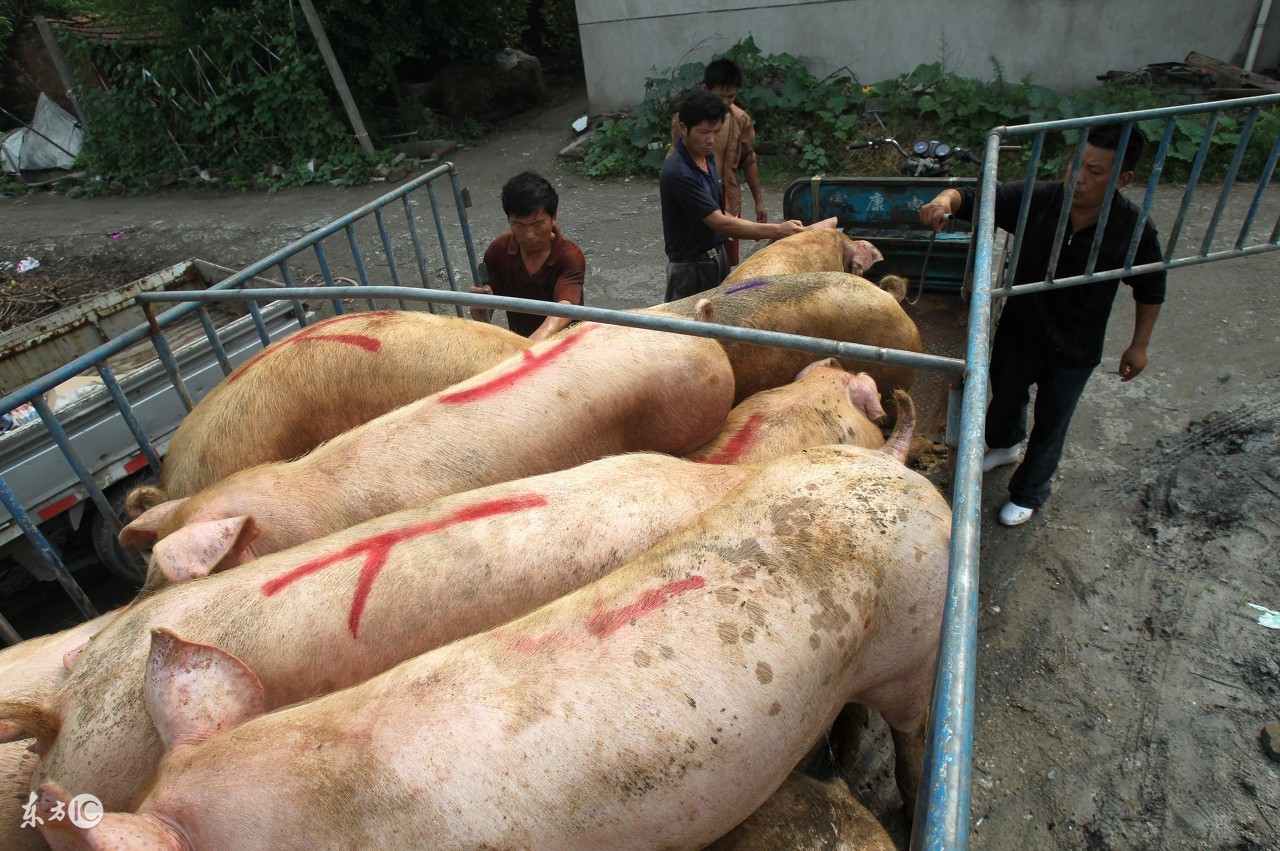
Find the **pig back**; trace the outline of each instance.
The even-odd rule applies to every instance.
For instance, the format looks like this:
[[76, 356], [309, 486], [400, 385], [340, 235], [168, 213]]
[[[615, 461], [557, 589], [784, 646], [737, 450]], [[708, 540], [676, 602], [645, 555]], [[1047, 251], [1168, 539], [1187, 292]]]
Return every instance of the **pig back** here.
[[[693, 318], [697, 302], [707, 298], [713, 311], [712, 320], [716, 323], [918, 352], [922, 350], [919, 330], [892, 295], [864, 278], [841, 272], [815, 272], [802, 274], [774, 274], [720, 286], [694, 296], [645, 310]], [[735, 405], [752, 394], [791, 381], [800, 370], [814, 359], [814, 355], [736, 342], [722, 343], [733, 367], [735, 382]], [[887, 411], [895, 388], [909, 389], [915, 374], [911, 368], [840, 358], [841, 366], [852, 372], [866, 371], [877, 384]]]
[[529, 341], [504, 329], [473, 321], [415, 311], [379, 311], [338, 316], [312, 325], [272, 344], [228, 375], [182, 421], [170, 445], [161, 472], [161, 487], [170, 499], [188, 496], [238, 471], [267, 462], [295, 458], [344, 431], [480, 373], [530, 345]]

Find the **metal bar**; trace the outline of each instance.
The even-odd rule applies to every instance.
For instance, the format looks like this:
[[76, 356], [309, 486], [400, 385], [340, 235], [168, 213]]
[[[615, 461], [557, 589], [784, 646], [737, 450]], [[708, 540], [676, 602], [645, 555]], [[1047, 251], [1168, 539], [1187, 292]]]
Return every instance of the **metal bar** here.
[[263, 321], [259, 305], [254, 301], [247, 301], [246, 306], [253, 319], [260, 341], [264, 348], [270, 345], [272, 341]]
[[1087, 138], [1088, 128], [1082, 128], [1082, 135], [1075, 145], [1075, 152], [1065, 180], [1063, 198], [1055, 231], [1054, 239], [1045, 273], [1045, 281], [1053, 282], [1063, 240], [1070, 221], [1071, 202], [1073, 198], [1074, 188], [1083, 160]]
[[1098, 282], [1171, 269], [1200, 265], [1210, 262], [1260, 254], [1280, 249], [1280, 243], [1273, 242], [1251, 246], [1241, 249], [1227, 249], [1208, 255], [1194, 255], [1165, 262], [1159, 261], [1124, 269], [1119, 269], [1097, 273], [1087, 278], [1083, 276], [1075, 276], [1058, 281], [1021, 284], [1007, 291], [993, 292], [994, 297], [1001, 298], [1066, 287]]
[[22, 637], [12, 626], [4, 616], [0, 613], [0, 637], [3, 637], [6, 644], [11, 646], [22, 642]]
[[453, 192], [465, 246], [472, 275], [472, 285], [478, 284], [480, 279], [479, 264], [470, 232], [469, 221], [466, 215], [466, 208], [470, 206], [469, 197], [465, 199], [458, 186], [456, 169], [450, 171], [450, 182]]
[[32, 521], [29, 514], [21, 505], [5, 480], [0, 475], [0, 501], [27, 537], [40, 561], [48, 568], [71, 599], [75, 606], [87, 620], [98, 616], [98, 612], [83, 590], [63, 564], [52, 546]]
[[962, 398], [961, 429], [955, 481], [949, 576], [922, 775], [911, 839], [912, 849], [965, 849], [968, 845], [976, 661], [982, 452], [990, 350], [991, 298], [995, 228], [995, 191], [1000, 133], [992, 132], [988, 137], [978, 216], [978, 243], [974, 287], [971, 293], [965, 379]]
[[1218, 201], [1202, 242], [1200, 253], [1202, 256], [1208, 254], [1220, 220], [1228, 200], [1240, 165], [1255, 123], [1259, 110], [1255, 107], [1249, 111], [1237, 142], [1236, 149], [1224, 178]]
[[1031, 197], [1046, 135], [1041, 133], [1035, 136], [1024, 182], [1024, 190], [1015, 231], [1014, 246], [1008, 267], [1009, 273], [1002, 285], [1007, 289], [1015, 279], [1028, 217]]
[[[296, 288], [296, 282], [295, 282], [289, 265], [287, 261], [281, 260], [278, 265], [282, 280], [287, 288]], [[306, 312], [301, 301], [292, 300], [292, 310], [300, 328], [304, 328], [308, 325], [307, 320]]]
[[[669, 331], [689, 335], [741, 342], [859, 360], [938, 370], [961, 375], [965, 368], [963, 361], [958, 359], [804, 336], [723, 325], [649, 313], [621, 311], [516, 298], [436, 290], [425, 291], [403, 287], [335, 287], [332, 292], [340, 297], [404, 298], [494, 309], [523, 311], [540, 315], [601, 322], [651, 330]], [[279, 297], [279, 291], [246, 289], [235, 291], [159, 292], [140, 294], [136, 298], [150, 302], [171, 302], [189, 299], [212, 301]], [[307, 297], [326, 290], [300, 288], [293, 297]]]
[[122, 389], [119, 385], [106, 361], [97, 364], [97, 369], [108, 392], [111, 396], [150, 467], [159, 475], [161, 467], [160, 458], [138, 420]]
[[223, 372], [224, 376], [230, 374], [233, 368], [222, 344], [206, 308], [202, 306], [197, 312], [198, 316], [218, 362]]
[[[427, 267], [421, 239], [409, 200], [407, 196], [402, 199], [412, 245], [419, 272], [419, 277], [423, 288], [432, 288], [428, 279]], [[436, 304], [428, 303], [429, 312], [436, 315]]]
[[[456, 291], [456, 284], [445, 235], [440, 217], [438, 200], [435, 192], [434, 185], [429, 185], [427, 189], [436, 229], [447, 281], [450, 291]], [[463, 315], [462, 307], [455, 304], [455, 312], [460, 319]]]
[[[327, 287], [331, 288], [336, 288], [327, 260], [325, 250], [322, 243], [318, 242], [314, 246], [314, 250], [320, 270], [321, 274], [325, 281]], [[336, 315], [341, 315], [345, 313], [345, 308], [339, 298], [331, 298], [331, 304]]]
[[1277, 134], [1261, 176], [1250, 207], [1234, 246], [1237, 250], [1242, 247], [1251, 229], [1260, 205], [1262, 197], [1270, 182], [1271, 176], [1280, 157], [1280, 134]]
[[1187, 215], [1210, 144], [1220, 113], [1214, 110], [1209, 116], [1202, 139], [1187, 182], [1187, 187], [1174, 225], [1171, 230], [1164, 257], [1166, 261], [1171, 259]]
[[1176, 128], [1176, 118], [1171, 117], [1167, 120], [1161, 140], [1156, 152], [1148, 180], [1147, 187], [1140, 213], [1137, 217], [1123, 266], [1127, 269], [1132, 266], [1147, 221], [1153, 204], [1166, 159], [1169, 146]]
[[192, 410], [194, 406], [191, 396], [186, 387], [175, 359], [157, 320], [147, 304], [142, 304], [151, 332], [151, 341], [164, 368], [188, 413]]
[[1118, 141], [1111, 171], [1105, 192], [1103, 205], [1095, 229], [1084, 274], [1089, 277], [1093, 274], [1108, 220], [1115, 198], [1119, 176], [1123, 169], [1123, 161], [1131, 133], [1134, 128], [1134, 124], [1125, 124]]
[[1025, 124], [1003, 128], [1005, 138], [1023, 137], [1042, 132], [1057, 132], [1108, 123], [1118, 123], [1136, 120], [1151, 120], [1214, 111], [1280, 104], [1280, 94], [1266, 94], [1245, 98], [1198, 103], [1151, 109], [1130, 111]]
[[73, 471], [80, 480], [96, 508], [109, 520], [116, 518], [115, 511], [98, 486], [91, 473], [79, 456], [66, 433], [42, 396], [32, 400], [32, 404], [40, 416], [48, 432], [58, 446]]
[[[345, 229], [349, 245], [356, 269], [360, 284], [366, 287], [370, 286], [362, 254], [354, 225], [348, 225]], [[370, 310], [376, 310], [377, 306], [371, 297], [365, 301]]]
[[[392, 286], [400, 286], [398, 272], [390, 239], [383, 218], [382, 209], [380, 208], [374, 211], [377, 229], [379, 233], [388, 265]], [[406, 311], [407, 307], [404, 300], [398, 300], [399, 309]]]

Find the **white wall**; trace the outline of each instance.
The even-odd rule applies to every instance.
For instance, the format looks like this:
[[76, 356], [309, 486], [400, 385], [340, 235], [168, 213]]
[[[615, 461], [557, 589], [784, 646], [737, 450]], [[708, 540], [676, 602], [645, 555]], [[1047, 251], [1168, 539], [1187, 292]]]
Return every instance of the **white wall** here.
[[[965, 76], [992, 79], [991, 55], [1002, 64], [1007, 79], [1017, 81], [1029, 73], [1036, 83], [1067, 91], [1093, 86], [1099, 74], [1160, 62], [1179, 62], [1193, 50], [1227, 61], [1242, 61], [1261, 0], [989, 0], [741, 0], [576, 0], [589, 98], [593, 112], [633, 105], [643, 99], [645, 78], [687, 60], [704, 61], [750, 34], [764, 53], [789, 53], [803, 59], [820, 78], [846, 66], [864, 85], [894, 76], [946, 55], [948, 69]], [[1280, 3], [1273, 3], [1267, 31], [1254, 67], [1258, 69], [1280, 65]]]

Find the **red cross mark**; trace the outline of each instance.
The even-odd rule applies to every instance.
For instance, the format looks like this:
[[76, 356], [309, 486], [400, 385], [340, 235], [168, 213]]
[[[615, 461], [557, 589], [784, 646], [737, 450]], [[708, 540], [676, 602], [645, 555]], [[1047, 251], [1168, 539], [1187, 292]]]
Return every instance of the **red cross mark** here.
[[557, 342], [538, 353], [528, 349], [521, 353], [522, 362], [512, 370], [471, 388], [443, 395], [437, 401], [442, 404], [460, 404], [480, 400], [511, 388], [520, 380], [544, 368], [580, 342], [585, 335], [600, 326], [589, 325]]
[[547, 504], [546, 497], [536, 494], [527, 494], [491, 500], [459, 509], [449, 516], [377, 534], [353, 543], [336, 552], [307, 562], [262, 585], [263, 596], [272, 596], [298, 580], [338, 563], [364, 555], [365, 561], [356, 585], [348, 618], [348, 626], [354, 638], [358, 638], [358, 627], [374, 583], [385, 565], [392, 548], [403, 541], [437, 532], [458, 524], [525, 510]]
[[742, 457], [755, 443], [758, 437], [757, 433], [764, 417], [758, 413], [751, 415], [739, 431], [734, 434], [718, 452], [702, 458], [694, 459], [702, 463], [713, 464], [729, 464], [738, 463]]
[[228, 378], [228, 383], [234, 382], [248, 373], [253, 366], [263, 359], [289, 345], [299, 343], [332, 342], [353, 345], [373, 353], [379, 352], [382, 344], [377, 338], [356, 334], [320, 334], [335, 324], [354, 319], [378, 316], [390, 316], [393, 311], [377, 311], [340, 316], [309, 327], [263, 350], [245, 363], [243, 367]]

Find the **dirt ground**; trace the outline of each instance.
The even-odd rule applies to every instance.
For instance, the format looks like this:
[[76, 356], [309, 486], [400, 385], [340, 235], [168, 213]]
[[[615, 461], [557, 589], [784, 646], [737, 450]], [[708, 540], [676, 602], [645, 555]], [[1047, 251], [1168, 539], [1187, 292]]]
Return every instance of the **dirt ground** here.
[[[994, 522], [1011, 468], [994, 471], [984, 481], [971, 841], [976, 848], [1280, 848], [1280, 767], [1259, 744], [1263, 726], [1280, 722], [1280, 631], [1260, 626], [1253, 604], [1280, 610], [1280, 291], [1280, 254], [1275, 253], [1175, 270], [1144, 375], [1123, 385], [1113, 373], [1132, 326], [1132, 307], [1123, 291], [1112, 319], [1107, 355], [1079, 407], [1050, 503], [1026, 526], [1007, 530]], [[74, 199], [45, 195], [0, 200], [1, 262], [36, 256], [50, 270], [91, 259], [109, 269], [133, 263], [139, 276], [192, 256], [239, 268], [383, 193], [387, 185], [355, 189], [308, 188], [269, 194], [170, 191], [139, 198]], [[663, 264], [656, 180], [589, 182], [555, 160], [555, 153], [573, 138], [568, 123], [586, 112], [585, 96], [576, 91], [546, 108], [510, 121], [494, 137], [452, 155], [475, 203], [469, 213], [477, 246], [505, 229], [497, 193], [504, 179], [527, 167], [551, 176], [561, 195], [560, 224], [587, 254], [589, 304], [629, 308], [661, 300]], [[850, 783], [905, 848], [909, 829], [889, 777], [882, 729], [864, 743], [864, 773]], [[1209, 186], [1193, 206], [1184, 239], [1199, 239], [1219, 192]], [[1162, 189], [1153, 215], [1163, 234], [1174, 223], [1181, 189]], [[1258, 227], [1269, 232], [1280, 213], [1280, 189], [1267, 192]], [[1244, 217], [1238, 188], [1220, 225], [1232, 234]], [[770, 214], [781, 216], [783, 183], [766, 187]]]

